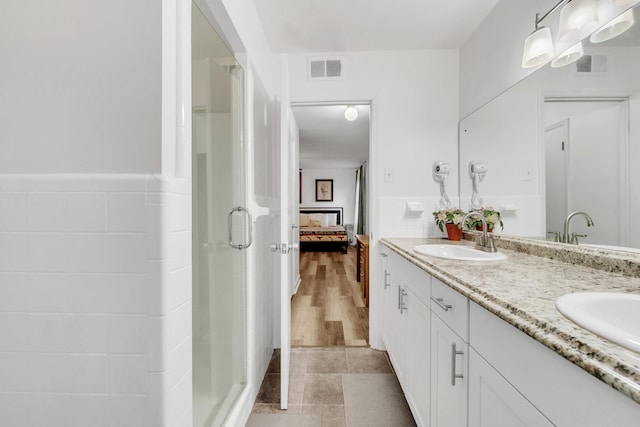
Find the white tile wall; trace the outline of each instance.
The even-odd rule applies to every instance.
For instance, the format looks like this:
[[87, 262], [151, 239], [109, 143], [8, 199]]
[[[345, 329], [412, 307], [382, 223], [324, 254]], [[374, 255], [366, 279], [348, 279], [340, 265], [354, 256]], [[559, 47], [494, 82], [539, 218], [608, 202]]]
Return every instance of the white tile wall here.
[[191, 311], [190, 183], [143, 175], [0, 175], [0, 426], [50, 426], [81, 427], [168, 426], [191, 418], [187, 414], [191, 405]]

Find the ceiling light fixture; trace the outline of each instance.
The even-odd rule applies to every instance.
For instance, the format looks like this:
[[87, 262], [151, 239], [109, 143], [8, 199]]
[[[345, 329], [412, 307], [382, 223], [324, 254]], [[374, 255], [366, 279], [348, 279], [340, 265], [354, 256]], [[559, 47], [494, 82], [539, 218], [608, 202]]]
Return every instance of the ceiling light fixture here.
[[358, 110], [353, 106], [348, 106], [345, 110], [344, 115], [346, 120], [349, 121], [354, 121], [357, 119], [358, 115]]
[[591, 35], [589, 40], [593, 43], [598, 43], [606, 41], [616, 37], [622, 34], [634, 25], [634, 13], [633, 9], [629, 9], [618, 16], [601, 28], [599, 29]]
[[551, 63], [551, 67], [556, 68], [562, 67], [570, 64], [576, 61], [582, 57], [584, 53], [582, 42], [578, 42], [577, 44], [568, 49], [557, 57]]

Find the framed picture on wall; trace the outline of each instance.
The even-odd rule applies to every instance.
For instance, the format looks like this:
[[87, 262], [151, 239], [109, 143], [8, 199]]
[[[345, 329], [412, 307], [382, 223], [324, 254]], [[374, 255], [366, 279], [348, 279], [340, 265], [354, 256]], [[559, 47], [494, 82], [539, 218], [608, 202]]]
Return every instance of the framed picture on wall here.
[[333, 201], [333, 179], [316, 179], [316, 201]]

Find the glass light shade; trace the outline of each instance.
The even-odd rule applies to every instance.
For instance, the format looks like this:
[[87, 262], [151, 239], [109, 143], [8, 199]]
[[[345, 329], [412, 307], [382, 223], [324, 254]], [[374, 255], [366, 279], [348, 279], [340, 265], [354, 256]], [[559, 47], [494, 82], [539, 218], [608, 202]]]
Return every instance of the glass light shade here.
[[596, 9], [596, 4], [595, 0], [572, 0], [564, 6], [561, 10], [559, 28], [559, 39], [564, 40], [565, 38], [574, 36], [578, 39], [582, 39], [594, 30], [598, 24], [598, 17]]
[[634, 25], [634, 14], [633, 9], [629, 9], [617, 17], [591, 35], [589, 40], [593, 43], [598, 43], [606, 41], [618, 36], [626, 31]]
[[556, 68], [562, 67], [570, 64], [578, 60], [584, 54], [582, 42], [578, 43], [561, 54], [551, 62], [551, 67]]
[[528, 36], [524, 44], [522, 63], [522, 68], [531, 68], [545, 63], [553, 56], [554, 52], [553, 43], [550, 29], [545, 27], [540, 27]]
[[345, 115], [345, 119], [349, 121], [354, 121], [357, 119], [358, 115], [358, 111], [355, 107], [351, 106], [350, 106], [346, 108], [344, 115]]

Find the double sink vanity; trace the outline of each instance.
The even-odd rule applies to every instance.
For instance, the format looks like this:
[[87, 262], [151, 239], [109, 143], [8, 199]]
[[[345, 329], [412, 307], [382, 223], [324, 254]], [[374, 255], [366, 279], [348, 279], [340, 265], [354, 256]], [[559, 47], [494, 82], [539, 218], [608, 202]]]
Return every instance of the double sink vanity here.
[[622, 426], [640, 426], [640, 256], [500, 235], [496, 240], [497, 253], [478, 252], [470, 241], [453, 242], [440, 239], [384, 238], [379, 244], [382, 312], [382, 338], [418, 425], [447, 426]]

